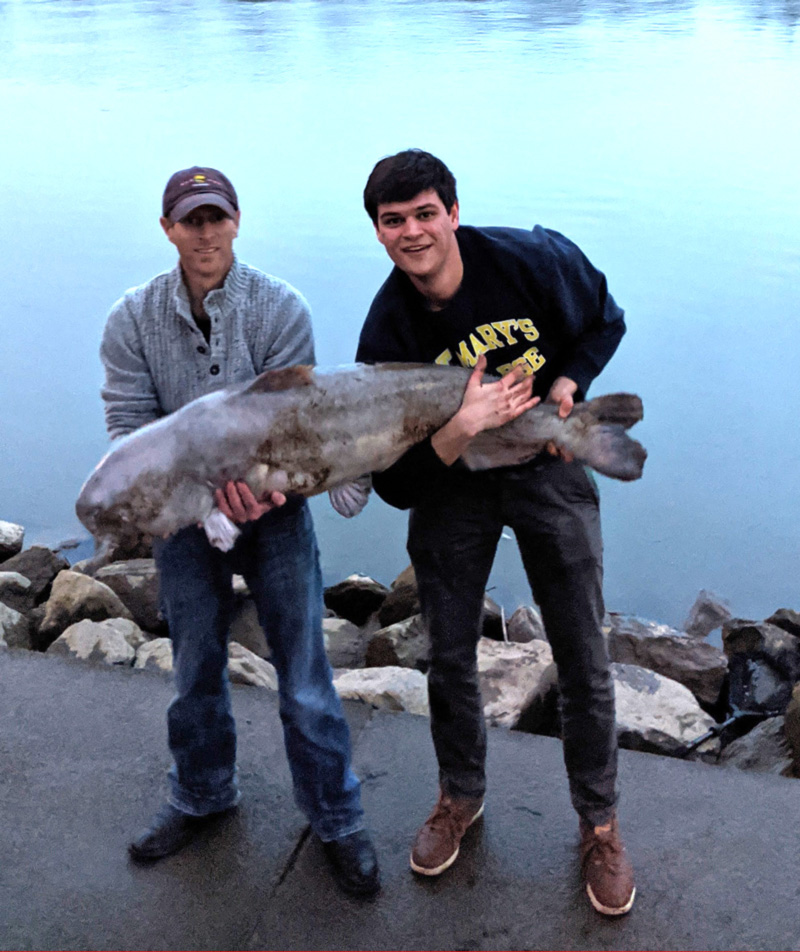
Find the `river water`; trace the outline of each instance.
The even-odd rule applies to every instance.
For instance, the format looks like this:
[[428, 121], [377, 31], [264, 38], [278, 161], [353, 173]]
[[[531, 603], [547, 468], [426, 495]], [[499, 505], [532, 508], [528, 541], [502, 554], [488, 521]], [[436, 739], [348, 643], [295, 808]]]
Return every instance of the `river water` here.
[[[608, 276], [610, 288], [627, 313], [629, 333], [592, 393], [626, 389], [642, 394], [647, 417], [633, 432], [650, 450], [644, 479], [628, 486], [602, 479], [607, 606], [679, 625], [701, 587], [727, 598], [735, 614], [761, 618], [782, 606], [798, 608], [798, 362], [800, 355], [800, 202], [796, 185], [800, 142], [800, 0], [527, 0], [169, 0], [0, 0], [0, 203], [4, 251], [0, 261], [0, 517], [26, 526], [26, 543], [53, 543], [82, 533], [72, 507], [82, 481], [107, 447], [99, 395], [102, 373], [96, 351], [107, 311], [122, 291], [171, 266], [175, 259], [158, 225], [160, 193], [170, 172], [194, 164], [218, 166], [236, 183], [243, 209], [239, 257], [296, 284], [312, 303], [320, 364], [349, 362], [368, 304], [389, 268], [359, 201], [365, 180], [376, 159], [411, 145], [439, 153], [457, 175], [462, 222], [553, 227], [571, 237]], [[345, 523], [320, 499], [313, 501], [327, 583], [359, 570], [388, 583], [405, 565], [404, 516], [375, 499], [358, 519]], [[491, 592], [509, 611], [530, 598], [512, 537], [501, 540]]]

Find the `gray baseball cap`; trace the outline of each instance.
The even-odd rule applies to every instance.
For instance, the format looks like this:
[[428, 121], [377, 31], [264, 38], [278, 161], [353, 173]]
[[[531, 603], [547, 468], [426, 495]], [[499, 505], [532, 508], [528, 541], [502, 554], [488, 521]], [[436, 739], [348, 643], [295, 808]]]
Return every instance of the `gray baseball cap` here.
[[216, 169], [204, 167], [193, 167], [175, 172], [170, 178], [163, 193], [162, 204], [163, 216], [176, 223], [200, 205], [213, 205], [220, 208], [230, 217], [234, 217], [239, 208], [237, 195], [233, 186], [227, 177]]

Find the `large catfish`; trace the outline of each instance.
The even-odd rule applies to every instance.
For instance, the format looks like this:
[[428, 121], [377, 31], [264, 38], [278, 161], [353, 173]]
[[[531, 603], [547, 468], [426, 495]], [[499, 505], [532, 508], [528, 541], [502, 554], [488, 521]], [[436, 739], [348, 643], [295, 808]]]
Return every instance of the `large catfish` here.
[[[114, 543], [126, 544], [142, 534], [165, 537], [188, 525], [202, 523], [212, 544], [225, 551], [232, 546], [239, 531], [214, 505], [214, 490], [230, 480], [245, 480], [257, 497], [274, 490], [311, 496], [392, 465], [409, 447], [436, 431], [458, 411], [470, 373], [469, 369], [423, 364], [376, 364], [323, 370], [302, 365], [266, 372], [249, 383], [230, 386], [194, 400], [177, 411], [120, 439], [87, 479], [75, 507], [79, 518], [100, 545], [96, 563]], [[551, 441], [600, 473], [625, 481], [640, 478], [647, 451], [624, 431], [642, 418], [642, 400], [631, 394], [610, 394], [577, 405], [567, 419], [560, 418], [554, 405], [540, 404], [508, 424], [478, 434], [462, 458], [467, 467], [477, 470], [520, 463], [535, 457]]]

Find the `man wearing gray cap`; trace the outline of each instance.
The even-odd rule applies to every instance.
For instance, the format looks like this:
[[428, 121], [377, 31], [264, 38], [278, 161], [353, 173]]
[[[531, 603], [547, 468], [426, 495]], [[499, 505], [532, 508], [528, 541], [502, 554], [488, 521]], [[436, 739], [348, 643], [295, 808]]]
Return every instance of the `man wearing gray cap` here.
[[[173, 645], [176, 696], [167, 710], [169, 744], [173, 759], [168, 800], [129, 850], [134, 859], [147, 862], [176, 852], [238, 803], [235, 730], [227, 673], [227, 641], [233, 606], [232, 575], [241, 573], [252, 593], [278, 675], [281, 720], [296, 799], [321, 841], [338, 884], [350, 894], [373, 895], [380, 887], [375, 851], [363, 824], [359, 782], [351, 769], [349, 730], [333, 685], [322, 637], [322, 587], [318, 553], [310, 512], [304, 499], [275, 492], [257, 500], [244, 481], [217, 488], [216, 505], [243, 530], [232, 551], [225, 553], [211, 546], [200, 527], [189, 527], [154, 543], [162, 603]], [[180, 256], [176, 267], [129, 291], [111, 308], [100, 349], [106, 377], [102, 392], [108, 431], [113, 439], [174, 411], [191, 400], [230, 384], [245, 382], [270, 369], [315, 362], [309, 305], [291, 285], [240, 262], [232, 252], [240, 221], [239, 201], [230, 180], [216, 169], [195, 167], [172, 174], [164, 191], [161, 226]]]

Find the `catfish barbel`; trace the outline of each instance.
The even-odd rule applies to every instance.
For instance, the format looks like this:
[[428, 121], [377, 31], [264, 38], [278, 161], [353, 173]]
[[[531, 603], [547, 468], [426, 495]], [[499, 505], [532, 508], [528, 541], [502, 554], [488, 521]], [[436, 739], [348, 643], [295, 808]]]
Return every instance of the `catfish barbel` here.
[[[257, 498], [273, 491], [311, 496], [390, 466], [411, 447], [442, 427], [459, 409], [471, 370], [459, 367], [394, 363], [326, 369], [298, 366], [264, 372], [251, 382], [229, 386], [199, 398], [120, 439], [86, 480], [75, 507], [79, 519], [97, 540], [100, 555], [114, 543], [128, 543], [142, 534], [166, 537], [188, 525], [203, 524], [210, 541], [224, 552], [231, 548], [240, 530], [216, 508], [213, 492], [231, 480], [245, 480]], [[640, 478], [647, 451], [624, 431], [643, 417], [640, 397], [621, 393], [602, 396], [576, 405], [567, 419], [560, 419], [556, 405], [539, 404], [511, 422], [477, 435], [461, 458], [468, 468], [476, 470], [521, 463], [533, 458], [551, 441], [600, 473], [623, 481]]]

